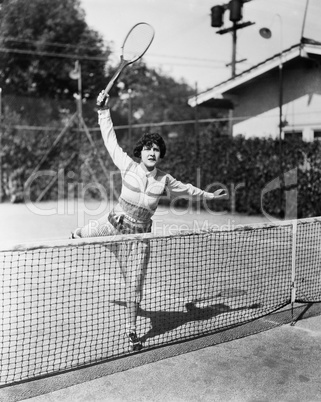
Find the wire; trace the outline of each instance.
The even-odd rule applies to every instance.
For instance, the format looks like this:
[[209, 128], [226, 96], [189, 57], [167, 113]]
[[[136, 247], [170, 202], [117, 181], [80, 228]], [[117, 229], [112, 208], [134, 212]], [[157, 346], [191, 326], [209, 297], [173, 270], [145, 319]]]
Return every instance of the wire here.
[[159, 66], [166, 65], [176, 66], [185, 67], [196, 68], [215, 69], [226, 69], [226, 68], [225, 64], [221, 66], [206, 65], [196, 64], [177, 63], [165, 62], [166, 63], [160, 62], [150, 62], [151, 65], [155, 65]]
[[102, 61], [106, 62], [106, 57], [94, 56], [89, 56], [72, 54], [64, 53], [48, 52], [42, 51], [24, 50], [12, 48], [1, 48], [0, 46], [0, 52], [7, 53], [14, 53], [30, 55], [45, 56], [64, 58], [68, 58], [76, 60], [89, 60]]
[[160, 55], [154, 54], [148, 54], [148, 57], [158, 57], [176, 59], [189, 60], [207, 62], [222, 63], [226, 63], [226, 61], [224, 60], [206, 59], [203, 58], [197, 59], [194, 57], [178, 56], [170, 55], [158, 54]]
[[[72, 54], [64, 53], [49, 52], [41, 51], [26, 50], [11, 48], [0, 48], [0, 52], [7, 53], [13, 53], [29, 55], [40, 56], [54, 57], [63, 58], [67, 58], [75, 60], [92, 60], [106, 62], [108, 58], [97, 56], [89, 56]], [[208, 68], [214, 69], [221, 68], [225, 68], [225, 65], [218, 67], [207, 65], [188, 64], [180, 63], [168, 63], [170, 62], [162, 63], [160, 62], [156, 65], [165, 64], [169, 64], [175, 66], [180, 66], [196, 68]]]
[[81, 45], [65, 44], [58, 42], [44, 42], [40, 40], [34, 40], [22, 39], [13, 37], [9, 37], [1, 36], [0, 34], [0, 39], [2, 39], [5, 41], [12, 41], [22, 43], [26, 43], [35, 45], [39, 45], [52, 46], [66, 48], [85, 49], [92, 49], [92, 47]]
[[[5, 39], [5, 41], [13, 41], [21, 43], [26, 43], [36, 45], [40, 44], [44, 46], [54, 46], [64, 48], [87, 49], [92, 49], [89, 47], [80, 45], [80, 46], [68, 44], [64, 44], [56, 42], [43, 42], [34, 40], [30, 40], [10, 37], [6, 37], [0, 36], [0, 39]], [[204, 58], [196, 59], [192, 57], [180, 56], [159, 54], [155, 54], [149, 53], [147, 58], [152, 57], [172, 59], [189, 60], [200, 62], [221, 63], [225, 65], [226, 60], [220, 60], [210, 59]], [[55, 56], [59, 53], [53, 52], [49, 52], [51, 51], [45, 52], [40, 51], [38, 52], [42, 52], [41, 55], [53, 55]], [[115, 54], [118, 52], [110, 51], [111, 55]], [[78, 55], [71, 58], [80, 58]], [[89, 58], [92, 60], [100, 60], [96, 58], [93, 59]], [[20, 49], [13, 49], [15, 52]], [[32, 50], [28, 50], [26, 51], [31, 52]], [[34, 50], [34, 53], [39, 51]], [[86, 57], [85, 55], [81, 58]], [[65, 54], [69, 55], [70, 58], [70, 54]], [[27, 53], [30, 54], [32, 53]], [[90, 57], [92, 56], [87, 56]]]

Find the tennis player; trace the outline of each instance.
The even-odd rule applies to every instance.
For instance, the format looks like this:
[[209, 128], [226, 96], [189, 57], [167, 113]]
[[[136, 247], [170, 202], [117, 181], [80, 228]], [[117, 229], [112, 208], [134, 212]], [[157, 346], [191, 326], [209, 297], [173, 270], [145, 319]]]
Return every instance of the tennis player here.
[[[183, 196], [211, 200], [226, 197], [226, 194], [221, 188], [213, 193], [206, 192], [190, 184], [184, 184], [156, 167], [166, 153], [166, 146], [162, 137], [156, 133], [143, 135], [134, 148], [133, 154], [140, 162], [134, 161], [129, 155], [122, 150], [117, 141], [110, 114], [108, 99], [104, 102], [105, 94], [103, 90], [97, 98], [97, 104], [103, 104], [98, 111], [98, 118], [104, 143], [115, 165], [120, 169], [122, 177], [122, 188], [118, 203], [110, 213], [98, 220], [96, 225], [89, 224], [84, 227], [76, 229], [71, 237], [78, 238], [115, 235], [120, 234], [151, 233], [152, 223], [151, 219], [155, 212], [160, 198], [167, 189], [172, 197]], [[139, 305], [141, 301], [143, 280], [147, 265], [149, 253], [148, 242], [141, 242], [137, 245], [129, 243], [125, 250], [120, 250], [117, 256], [126, 286], [127, 334], [133, 350], [138, 350], [142, 349], [142, 344], [136, 333], [136, 323]]]

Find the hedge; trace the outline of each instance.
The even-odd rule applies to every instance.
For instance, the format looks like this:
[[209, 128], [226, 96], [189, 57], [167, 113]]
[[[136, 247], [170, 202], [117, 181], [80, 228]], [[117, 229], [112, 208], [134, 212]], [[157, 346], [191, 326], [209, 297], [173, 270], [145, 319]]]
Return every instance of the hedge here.
[[[277, 217], [285, 215], [288, 200], [297, 205], [297, 217], [321, 216], [320, 198], [321, 188], [321, 143], [317, 141], [308, 143], [300, 140], [283, 141], [281, 154], [278, 140], [253, 138], [220, 136], [217, 131], [206, 128], [197, 138], [191, 129], [186, 135], [181, 133], [177, 138], [167, 138], [167, 155], [161, 163], [159, 167], [179, 180], [212, 190], [224, 184], [229, 192], [229, 199], [210, 203], [212, 209], [249, 214], [261, 214], [263, 208], [265, 212]], [[121, 183], [120, 175], [113, 177], [116, 191], [110, 195], [110, 177], [106, 177], [99, 162], [99, 155], [108, 172], [116, 170], [104, 147], [99, 132], [94, 132], [93, 137], [98, 149], [98, 155], [86, 140], [79, 140], [76, 125], [65, 135], [65, 139], [54, 148], [41, 168], [56, 171], [63, 168], [66, 178], [63, 183], [66, 197], [71, 186], [81, 181], [84, 185], [97, 181], [106, 188], [108, 197], [119, 195]], [[15, 190], [9, 188], [10, 179], [16, 182], [24, 183], [53, 141], [53, 133], [47, 133], [30, 135], [7, 127], [2, 140], [3, 186], [9, 199], [11, 191], [19, 191], [16, 186], [12, 186]], [[31, 190], [31, 198], [36, 200], [48, 184], [48, 179], [42, 178], [33, 183]], [[56, 183], [43, 196], [44, 200], [57, 198], [58, 194]], [[132, 148], [119, 131], [118, 136], [123, 148], [130, 154]], [[87, 197], [99, 198], [102, 194], [93, 187], [86, 192]], [[274, 179], [276, 184], [274, 189], [262, 196], [267, 187]], [[235, 188], [235, 206], [231, 201], [231, 196]], [[188, 202], [180, 201], [178, 205], [184, 206]], [[76, 156], [68, 162], [73, 152]], [[278, 187], [277, 183], [278, 177], [281, 181]], [[168, 202], [165, 197], [161, 202]], [[163, 131], [163, 135], [167, 137], [167, 133]], [[138, 132], [132, 136], [137, 138]]]

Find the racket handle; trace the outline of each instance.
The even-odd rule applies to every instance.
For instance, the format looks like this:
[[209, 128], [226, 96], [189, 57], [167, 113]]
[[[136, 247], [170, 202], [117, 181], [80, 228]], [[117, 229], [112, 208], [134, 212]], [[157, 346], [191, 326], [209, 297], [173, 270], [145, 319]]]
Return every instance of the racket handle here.
[[112, 79], [108, 84], [105, 89], [104, 92], [105, 96], [103, 97], [101, 101], [97, 101], [96, 105], [99, 107], [104, 107], [105, 105], [105, 103], [109, 94], [109, 92], [111, 89], [115, 81], [115, 79]]
[[109, 93], [109, 92], [120, 75], [122, 71], [126, 66], [128, 63], [124, 61], [122, 57], [121, 58], [121, 62], [113, 76], [107, 85], [105, 89], [105, 91], [106, 97], [101, 102], [97, 102], [97, 106], [101, 108], [104, 104], [107, 98], [107, 96]]
[[107, 99], [108, 94], [113, 85], [114, 82], [110, 81], [106, 88], [104, 92], [105, 92], [105, 96], [103, 97], [101, 101], [96, 100], [98, 101], [96, 103], [97, 107], [102, 107], [104, 106]]
[[109, 92], [114, 84], [115, 81], [117, 77], [115, 78], [113, 77], [106, 87], [104, 91], [105, 93], [105, 97], [100, 101], [97, 100], [96, 106], [97, 105], [99, 107], [103, 107], [105, 104], [107, 97], [109, 93]]
[[96, 102], [96, 106], [99, 108], [103, 108], [104, 107], [106, 103], [107, 97], [108, 96], [104, 90], [102, 91], [101, 91], [98, 97]]
[[98, 101], [97, 99], [96, 106], [99, 107], [103, 107], [106, 101], [107, 97], [106, 95], [101, 101]]
[[106, 87], [105, 90], [106, 97], [107, 97], [117, 78], [117, 77], [114, 76], [109, 82]]

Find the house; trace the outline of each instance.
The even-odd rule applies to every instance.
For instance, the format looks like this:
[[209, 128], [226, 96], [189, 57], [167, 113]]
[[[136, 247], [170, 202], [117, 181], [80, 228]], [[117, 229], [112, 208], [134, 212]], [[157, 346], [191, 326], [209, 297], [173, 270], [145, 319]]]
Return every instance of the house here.
[[309, 142], [321, 137], [321, 43], [309, 39], [303, 38], [300, 44], [295, 45], [243, 72], [198, 95], [189, 99], [190, 106], [202, 105], [219, 109], [227, 109], [230, 117], [232, 136], [241, 135], [247, 137], [266, 137], [281, 138], [297, 136]]

